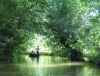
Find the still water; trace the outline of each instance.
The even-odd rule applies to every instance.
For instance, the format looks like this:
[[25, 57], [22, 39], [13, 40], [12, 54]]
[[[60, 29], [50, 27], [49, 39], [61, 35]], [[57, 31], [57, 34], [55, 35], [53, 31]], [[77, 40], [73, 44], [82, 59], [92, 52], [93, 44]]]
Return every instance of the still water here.
[[94, 64], [85, 63], [81, 62], [72, 62], [69, 60], [68, 59], [55, 56], [46, 56], [34, 57], [30, 57], [27, 55], [20, 55], [22, 56], [18, 56], [13, 58], [9, 58], [9, 59], [4, 61], [0, 61], [0, 76], [100, 76], [100, 67]]

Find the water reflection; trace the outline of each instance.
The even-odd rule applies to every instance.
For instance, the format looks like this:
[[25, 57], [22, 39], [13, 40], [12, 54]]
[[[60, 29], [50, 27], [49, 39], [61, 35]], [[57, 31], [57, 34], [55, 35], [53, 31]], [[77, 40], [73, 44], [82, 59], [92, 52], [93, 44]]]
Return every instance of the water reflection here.
[[33, 64], [35, 60], [35, 58], [38, 65], [39, 63], [39, 57], [30, 57], [32, 61]]
[[35, 57], [31, 57], [32, 63], [35, 59]]
[[37, 57], [37, 64], [39, 64], [39, 57]]
[[34, 57], [30, 57], [27, 55], [21, 55], [23, 56], [19, 56], [14, 58], [9, 58], [8, 60], [2, 61], [0, 63], [0, 76], [99, 76], [100, 74], [100, 69], [97, 65], [93, 64], [86, 63], [80, 62], [71, 62], [70, 60], [59, 57], [51, 56], [46, 56]]

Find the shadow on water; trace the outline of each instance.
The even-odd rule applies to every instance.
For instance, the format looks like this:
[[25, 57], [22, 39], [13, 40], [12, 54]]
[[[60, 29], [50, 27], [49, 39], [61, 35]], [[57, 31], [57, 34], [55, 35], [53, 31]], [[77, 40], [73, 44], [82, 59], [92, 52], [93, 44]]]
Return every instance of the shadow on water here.
[[20, 55], [22, 56], [18, 56], [13, 58], [9, 58], [9, 59], [4, 61], [0, 61], [0, 76], [99, 76], [100, 74], [100, 69], [97, 65], [88, 63], [78, 62], [73, 61], [75, 62], [73, 62], [66, 58], [63, 58], [55, 56], [44, 56], [34, 57], [30, 57], [27, 55]]

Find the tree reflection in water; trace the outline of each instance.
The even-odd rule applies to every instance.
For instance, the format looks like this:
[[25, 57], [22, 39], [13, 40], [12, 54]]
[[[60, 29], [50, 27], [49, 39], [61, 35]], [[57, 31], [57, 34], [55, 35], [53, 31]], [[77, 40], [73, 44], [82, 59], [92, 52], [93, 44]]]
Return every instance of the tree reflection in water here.
[[10, 58], [9, 60], [9, 64], [8, 61], [4, 61], [0, 62], [0, 76], [99, 76], [100, 74], [100, 69], [97, 65], [93, 64], [86, 63], [80, 62], [72, 62], [69, 60], [68, 59], [55, 56], [48, 56], [32, 57], [27, 56], [29, 55], [22, 56], [24, 55], [13, 58]]

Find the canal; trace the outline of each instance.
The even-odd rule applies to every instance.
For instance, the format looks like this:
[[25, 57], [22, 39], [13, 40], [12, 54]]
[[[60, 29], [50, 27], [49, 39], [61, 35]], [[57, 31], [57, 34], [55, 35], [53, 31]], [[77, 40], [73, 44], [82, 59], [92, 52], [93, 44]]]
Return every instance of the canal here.
[[14, 57], [4, 61], [0, 61], [0, 76], [100, 76], [100, 67], [98, 65], [94, 64], [87, 63], [81, 62], [72, 61], [68, 59], [59, 57], [57, 56], [47, 56], [33, 57], [29, 57], [29, 55], [22, 55], [20, 56]]

